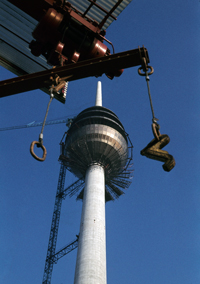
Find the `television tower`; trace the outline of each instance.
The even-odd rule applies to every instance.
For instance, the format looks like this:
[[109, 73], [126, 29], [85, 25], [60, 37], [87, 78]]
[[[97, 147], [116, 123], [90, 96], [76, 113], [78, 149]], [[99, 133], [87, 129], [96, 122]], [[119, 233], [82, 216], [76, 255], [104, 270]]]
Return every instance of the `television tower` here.
[[[61, 163], [69, 170], [79, 178], [85, 181], [85, 186], [78, 194], [77, 199], [83, 199], [82, 213], [81, 218], [75, 274], [74, 284], [107, 284], [106, 261], [106, 246], [105, 223], [105, 201], [114, 200], [124, 193], [120, 188], [124, 189], [128, 187], [131, 182], [132, 172], [130, 163], [132, 159], [132, 145], [127, 134], [117, 116], [110, 110], [102, 106], [102, 97], [101, 82], [98, 82], [95, 106], [88, 108], [83, 111], [75, 118], [66, 134], [65, 140], [63, 144], [64, 150], [60, 158]], [[69, 194], [71, 196], [79, 191], [73, 189]]]

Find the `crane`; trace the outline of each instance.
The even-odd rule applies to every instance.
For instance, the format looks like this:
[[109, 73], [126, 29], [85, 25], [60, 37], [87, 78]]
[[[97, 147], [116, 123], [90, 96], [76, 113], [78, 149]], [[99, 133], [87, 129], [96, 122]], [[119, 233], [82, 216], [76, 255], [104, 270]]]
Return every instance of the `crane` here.
[[[0, 128], [0, 131], [14, 130], [18, 129], [34, 127], [42, 126], [43, 122], [38, 122], [34, 121], [32, 122], [31, 122], [27, 124], [15, 126], [7, 127]], [[68, 116], [68, 118], [53, 120], [46, 121], [45, 126], [47, 125], [51, 125], [56, 124], [66, 123], [67, 124], [65, 125], [69, 127], [72, 122], [74, 118], [75, 117], [71, 117], [69, 118]]]
[[[66, 173], [66, 167], [62, 162], [61, 164], [59, 176], [56, 195], [53, 214], [51, 226], [49, 239], [46, 258], [45, 262], [45, 266], [43, 275], [43, 279], [42, 284], [50, 284], [51, 282], [52, 273], [53, 269], [53, 265], [57, 263], [59, 259], [72, 251], [78, 247], [78, 235], [76, 235], [76, 239], [71, 242], [60, 250], [56, 251], [56, 247], [58, 232], [60, 218], [62, 201], [66, 198], [66, 196], [80, 188], [84, 186], [84, 181], [80, 178], [71, 185], [65, 189], [64, 188], [65, 179]], [[42, 126], [43, 122], [38, 122], [34, 121], [27, 124], [15, 126], [0, 128], [0, 131], [14, 130], [18, 129], [34, 127]], [[46, 121], [45, 125], [49, 125], [65, 123], [68, 128], [73, 121], [74, 117], [65, 117], [67, 118]], [[61, 146], [61, 156], [64, 150]]]
[[[84, 185], [84, 181], [80, 179], [76, 181], [71, 185], [65, 189], [64, 188], [65, 179], [66, 173], [66, 168], [62, 162], [61, 164], [59, 176], [56, 195], [53, 214], [51, 226], [49, 239], [47, 252], [42, 284], [50, 284], [52, 275], [53, 267], [54, 264], [57, 263], [60, 258], [69, 253], [78, 247], [78, 235], [76, 235], [76, 239], [74, 240], [64, 247], [56, 252], [56, 247], [58, 232], [60, 218], [62, 201], [65, 199], [67, 195], [70, 195], [70, 192], [76, 190]], [[15, 126], [0, 128], [0, 131], [14, 130], [18, 129], [34, 127], [42, 126], [43, 122], [38, 122], [34, 121], [27, 124]], [[49, 125], [65, 123], [68, 128], [72, 122], [75, 117], [65, 117], [67, 118], [46, 121], [45, 125]]]

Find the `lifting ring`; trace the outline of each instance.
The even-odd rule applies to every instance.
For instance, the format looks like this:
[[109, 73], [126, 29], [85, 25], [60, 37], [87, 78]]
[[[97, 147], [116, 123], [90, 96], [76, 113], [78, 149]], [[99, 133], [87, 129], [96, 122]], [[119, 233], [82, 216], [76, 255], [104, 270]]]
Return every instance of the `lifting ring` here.
[[[147, 70], [147, 75], [146, 72], [144, 73], [141, 72], [142, 68], [144, 72], [143, 66], [142, 65], [139, 69], [138, 67], [138, 74], [141, 76], [152, 75], [154, 72], [154, 70], [152, 66], [146, 66]], [[150, 72], [148, 72], [148, 69], [150, 69]]]
[[[30, 148], [30, 152], [33, 157], [37, 160], [42, 162], [43, 161], [46, 159], [47, 151], [43, 144], [42, 143], [37, 141], [33, 141], [31, 144]], [[33, 149], [36, 144], [38, 148], [42, 148], [43, 152], [43, 154], [42, 158], [39, 157], [34, 153]]]

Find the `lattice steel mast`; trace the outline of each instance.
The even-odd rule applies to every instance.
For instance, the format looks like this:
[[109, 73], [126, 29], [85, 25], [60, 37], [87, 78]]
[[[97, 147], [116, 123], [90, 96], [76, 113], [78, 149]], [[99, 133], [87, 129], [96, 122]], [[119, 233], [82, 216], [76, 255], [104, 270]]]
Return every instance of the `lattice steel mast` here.
[[[53, 266], [59, 259], [73, 250], [77, 248], [78, 244], [78, 237], [66, 246], [56, 252], [56, 245], [58, 233], [59, 224], [61, 212], [62, 199], [63, 201], [69, 193], [79, 190], [83, 187], [84, 183], [83, 179], [79, 179], [65, 189], [64, 188], [66, 172], [66, 167], [65, 167], [62, 162], [61, 165], [59, 175], [56, 195], [54, 208], [49, 239], [47, 253], [42, 283], [45, 284], [50, 284], [51, 282], [52, 273], [53, 269]], [[63, 151], [63, 146], [62, 149]]]
[[60, 218], [62, 201], [62, 193], [64, 189], [65, 178], [66, 174], [66, 169], [63, 164], [61, 164], [58, 182], [56, 195], [54, 209], [51, 226], [49, 241], [48, 246], [44, 272], [43, 277], [43, 284], [49, 284], [51, 283], [51, 279], [53, 268], [53, 263], [52, 258], [53, 258], [55, 254], [57, 238], [58, 234], [58, 230]]

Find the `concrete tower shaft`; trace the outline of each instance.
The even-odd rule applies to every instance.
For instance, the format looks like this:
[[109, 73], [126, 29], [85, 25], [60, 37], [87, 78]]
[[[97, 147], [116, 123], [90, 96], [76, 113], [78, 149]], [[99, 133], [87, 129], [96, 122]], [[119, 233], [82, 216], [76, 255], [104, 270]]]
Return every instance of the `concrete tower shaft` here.
[[107, 284], [106, 269], [106, 245], [105, 222], [105, 179], [104, 170], [102, 166], [96, 165], [92, 165], [86, 170], [85, 182], [85, 186], [83, 202], [81, 222], [80, 227], [80, 232], [78, 246], [75, 275], [74, 284]]

